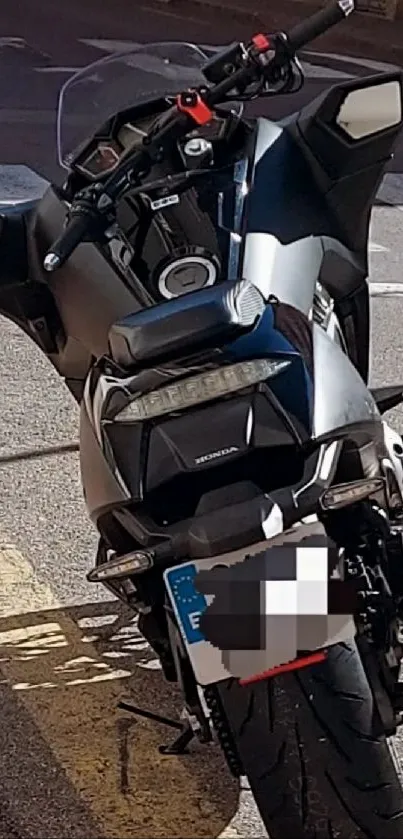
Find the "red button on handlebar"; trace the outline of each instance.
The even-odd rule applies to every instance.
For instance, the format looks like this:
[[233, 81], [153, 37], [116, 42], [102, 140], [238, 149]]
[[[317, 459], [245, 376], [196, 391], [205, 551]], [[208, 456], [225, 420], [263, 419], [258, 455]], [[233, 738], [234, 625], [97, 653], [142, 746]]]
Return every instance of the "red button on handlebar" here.
[[181, 112], [185, 113], [192, 118], [195, 123], [199, 125], [203, 125], [209, 122], [213, 118], [214, 113], [202, 99], [200, 95], [197, 91], [189, 91], [179, 95], [176, 100], [177, 109]]
[[258, 50], [262, 52], [270, 49], [271, 45], [270, 41], [265, 34], [260, 33], [256, 35], [252, 38], [252, 43]]

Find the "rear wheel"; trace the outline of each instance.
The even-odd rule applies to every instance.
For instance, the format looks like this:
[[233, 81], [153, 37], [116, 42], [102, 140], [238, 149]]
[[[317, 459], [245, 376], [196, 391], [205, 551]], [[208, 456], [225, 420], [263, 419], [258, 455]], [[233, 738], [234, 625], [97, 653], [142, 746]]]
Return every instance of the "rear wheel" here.
[[360, 839], [403, 839], [403, 794], [355, 644], [341, 644], [331, 650], [326, 662], [295, 674], [288, 674], [243, 688], [234, 679], [216, 686], [216, 699], [227, 722], [233, 752], [237, 752], [269, 835], [273, 839]]

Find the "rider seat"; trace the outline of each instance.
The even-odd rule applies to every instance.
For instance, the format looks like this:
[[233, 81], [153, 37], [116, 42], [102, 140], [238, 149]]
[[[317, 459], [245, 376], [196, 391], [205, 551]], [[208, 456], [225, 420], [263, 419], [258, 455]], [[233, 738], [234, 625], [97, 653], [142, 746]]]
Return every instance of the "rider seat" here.
[[247, 280], [226, 281], [219, 285], [191, 293], [127, 316], [112, 325], [109, 334], [110, 355], [113, 361], [122, 368], [143, 367], [151, 364], [190, 356], [200, 351], [224, 345], [252, 330], [265, 310], [265, 301], [259, 290]]

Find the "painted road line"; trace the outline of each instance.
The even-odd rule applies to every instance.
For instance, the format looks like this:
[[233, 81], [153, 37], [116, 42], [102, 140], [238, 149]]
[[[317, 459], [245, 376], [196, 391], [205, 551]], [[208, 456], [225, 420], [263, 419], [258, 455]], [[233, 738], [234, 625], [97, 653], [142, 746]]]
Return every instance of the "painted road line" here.
[[403, 284], [397, 283], [386, 283], [369, 282], [370, 297], [403, 297]]
[[0, 37], [0, 63], [3, 68], [17, 68], [21, 67], [29, 69], [36, 64], [46, 64], [50, 63], [50, 55], [33, 46], [23, 38], [19, 37]]
[[377, 72], [389, 72], [394, 69], [397, 69], [395, 65], [375, 61], [364, 58], [359, 58], [348, 55], [342, 55], [335, 53], [327, 53], [308, 50], [303, 52], [307, 55], [318, 57], [321, 59], [327, 58], [341, 62], [359, 66], [362, 68], [374, 70]]
[[193, 756], [165, 757], [159, 755], [158, 746], [168, 734], [159, 727], [118, 711], [117, 704], [122, 699], [131, 700], [141, 707], [153, 707], [157, 712], [174, 713], [171, 693], [156, 668], [146, 669], [144, 642], [134, 631], [123, 626], [107, 643], [99, 641], [110, 624], [109, 634], [113, 631], [117, 603], [87, 605], [87, 617], [82, 617], [83, 607], [62, 608], [49, 585], [37, 579], [31, 565], [13, 546], [3, 542], [0, 548], [0, 665], [0, 689], [9, 691], [23, 707], [52, 751], [57, 766], [62, 767], [69, 781], [100, 828], [102, 839], [154, 837], [212, 837], [224, 833], [238, 807], [238, 787], [229, 776], [218, 748], [213, 747], [199, 759], [201, 747], [195, 745]]
[[389, 252], [389, 249], [370, 240], [369, 245], [369, 252], [372, 253], [379, 253], [383, 252], [385, 253]]
[[140, 42], [125, 40], [101, 39], [89, 39], [85, 38], [83, 39], [79, 39], [80, 43], [84, 44], [110, 54], [122, 52], [145, 45]]
[[[80, 39], [80, 42], [86, 45], [110, 54], [122, 52], [137, 48], [146, 44], [134, 41], [124, 40], [102, 39]], [[348, 79], [352, 77], [351, 75], [333, 68], [328, 68], [302, 61], [305, 78], [320, 78], [332, 80], [343, 79]], [[229, 45], [213, 46], [205, 44], [199, 44], [200, 48], [210, 53], [215, 53], [226, 48]], [[48, 68], [44, 68], [43, 72], [49, 72]]]
[[41, 67], [37, 68], [37, 67], [33, 68], [34, 72], [40, 73], [55, 74], [59, 74], [57, 73], [63, 74], [72, 75], [79, 71], [84, 65], [79, 66], [57, 66]]

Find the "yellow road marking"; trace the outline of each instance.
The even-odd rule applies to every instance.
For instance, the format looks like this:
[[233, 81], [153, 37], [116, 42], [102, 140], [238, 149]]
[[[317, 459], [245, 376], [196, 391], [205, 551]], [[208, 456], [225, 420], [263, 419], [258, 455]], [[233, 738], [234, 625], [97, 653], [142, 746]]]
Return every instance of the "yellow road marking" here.
[[[74, 617], [76, 609], [62, 608], [48, 585], [37, 580], [31, 566], [19, 552], [8, 544], [0, 548], [0, 691], [2, 681], [13, 687], [61, 766], [100, 826], [101, 839], [147, 837], [191, 837], [238, 836], [230, 824], [238, 804], [238, 787], [230, 778], [221, 756], [216, 748], [196, 747], [199, 757], [165, 757], [158, 754], [158, 744], [171, 734], [151, 723], [140, 721], [117, 710], [118, 700], [130, 698], [141, 707], [151, 706], [159, 713], [173, 714], [171, 691], [155, 668], [147, 669], [143, 642], [129, 633], [123, 640], [120, 650], [102, 649], [97, 641], [100, 633], [97, 629]], [[103, 604], [93, 604], [94, 611], [102, 612]]]

